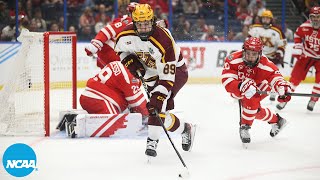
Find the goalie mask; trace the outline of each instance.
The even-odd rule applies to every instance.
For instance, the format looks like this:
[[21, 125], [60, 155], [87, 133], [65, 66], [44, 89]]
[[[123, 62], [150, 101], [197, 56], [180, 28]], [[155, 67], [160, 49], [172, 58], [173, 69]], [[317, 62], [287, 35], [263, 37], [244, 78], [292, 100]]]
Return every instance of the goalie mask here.
[[273, 19], [273, 15], [271, 11], [270, 10], [266, 10], [264, 11], [263, 11], [260, 17], [260, 21], [264, 28], [267, 29], [271, 27]]
[[252, 67], [256, 66], [259, 62], [262, 54], [263, 44], [260, 38], [255, 37], [251, 37], [245, 41], [243, 47], [243, 60], [246, 66]]
[[320, 7], [312, 7], [310, 10], [309, 17], [311, 24], [314, 29], [319, 29], [320, 27]]
[[155, 26], [155, 19], [153, 11], [150, 5], [146, 4], [139, 4], [137, 5], [136, 5], [132, 13], [133, 23], [136, 34], [139, 36], [142, 41], [147, 41], [149, 37], [153, 34]]

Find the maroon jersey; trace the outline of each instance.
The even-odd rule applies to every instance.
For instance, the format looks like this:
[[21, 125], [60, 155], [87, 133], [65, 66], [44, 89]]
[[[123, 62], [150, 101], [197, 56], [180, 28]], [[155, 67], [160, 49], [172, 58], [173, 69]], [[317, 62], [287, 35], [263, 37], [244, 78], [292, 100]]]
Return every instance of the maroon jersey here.
[[[131, 107], [143, 115], [147, 115], [146, 104], [146, 100], [140, 88], [141, 84], [139, 80], [133, 77], [126, 68], [122, 65], [120, 61], [116, 61], [110, 63], [103, 68], [95, 77], [89, 79], [86, 86], [85, 90], [82, 94], [80, 99], [80, 103], [83, 108], [91, 113], [108, 113], [115, 114], [123, 112], [127, 107]], [[105, 109], [101, 110], [102, 106], [94, 107], [97, 101], [101, 101], [105, 107]]]
[[301, 50], [300, 53], [295, 52], [299, 49], [302, 49], [302, 54], [304, 54], [306, 56], [319, 59], [320, 57], [320, 35], [319, 30], [314, 30], [311, 24], [309, 19], [308, 21], [305, 22], [298, 27], [294, 35], [294, 42], [295, 44], [293, 54], [301, 54]]
[[[237, 51], [228, 56], [225, 60], [224, 68], [222, 74], [222, 83], [227, 91], [228, 92], [238, 97], [242, 97], [241, 93], [238, 87], [239, 83], [245, 78], [249, 78], [255, 81], [259, 88], [263, 88], [258, 86], [266, 83], [272, 88], [278, 80], [284, 80], [283, 76], [280, 73], [276, 65], [269, 60], [266, 56], [262, 55], [260, 61], [255, 67], [251, 68], [246, 66], [242, 58], [243, 56], [243, 51]], [[265, 90], [264, 88], [260, 90]]]

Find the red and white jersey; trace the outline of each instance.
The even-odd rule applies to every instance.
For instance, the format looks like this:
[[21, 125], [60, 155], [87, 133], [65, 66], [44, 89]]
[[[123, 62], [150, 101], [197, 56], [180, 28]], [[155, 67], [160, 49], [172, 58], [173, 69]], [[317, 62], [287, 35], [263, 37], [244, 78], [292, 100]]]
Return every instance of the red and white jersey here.
[[294, 38], [295, 48], [302, 49], [302, 53], [306, 56], [319, 59], [320, 57], [320, 35], [319, 30], [314, 30], [311, 24], [309, 19], [308, 21], [305, 22], [298, 27], [294, 35]]
[[147, 41], [142, 41], [135, 31], [133, 25], [130, 25], [125, 28], [125, 30], [118, 35], [115, 47], [115, 51], [119, 53], [121, 60], [130, 54], [134, 54], [138, 56], [146, 71], [144, 78], [149, 86], [153, 86], [157, 79], [159, 79], [158, 84], [164, 85], [167, 88], [161, 88], [158, 85], [153, 91], [159, 91], [164, 94], [168, 94], [168, 93], [173, 86], [175, 81], [176, 68], [183, 66], [185, 62], [180, 51], [180, 47], [176, 44], [169, 30], [156, 25], [154, 31]]
[[273, 59], [275, 54], [277, 51], [283, 55], [284, 55], [285, 48], [287, 43], [285, 36], [281, 29], [276, 26], [270, 26], [270, 28], [264, 28], [262, 24], [252, 24], [254, 25], [250, 26], [249, 32], [248, 32], [250, 36], [255, 37], [260, 37], [264, 45], [263, 52], [267, 57]]
[[[116, 107], [119, 112], [123, 112], [127, 107], [138, 109], [146, 109], [145, 104], [146, 106], [146, 100], [140, 88], [141, 84], [140, 81], [130, 74], [130, 72], [122, 65], [120, 61], [116, 61], [108, 64], [94, 77], [89, 79], [87, 82], [87, 85], [82, 95], [95, 99], [106, 100], [111, 103]], [[139, 112], [144, 115], [146, 112]]]
[[102, 48], [97, 54], [98, 56], [104, 63], [103, 65], [99, 66], [99, 60], [98, 63], [98, 67], [102, 67], [110, 62], [115, 61], [120, 61], [119, 57], [114, 51], [115, 38], [126, 26], [132, 22], [132, 18], [126, 15], [125, 15], [121, 18], [117, 18], [112, 22], [100, 30], [94, 39], [102, 42], [104, 46]]
[[228, 56], [225, 60], [224, 68], [222, 72], [222, 83], [227, 91], [238, 97], [242, 96], [238, 86], [240, 85], [238, 84], [244, 80], [242, 79], [249, 78], [254, 80], [260, 90], [265, 90], [266, 87], [259, 87], [260, 84], [265, 85], [266, 80], [269, 86], [273, 87], [278, 80], [284, 80], [284, 79], [276, 65], [269, 60], [266, 56], [262, 55], [260, 61], [255, 67], [251, 68], [245, 65], [243, 58], [243, 51], [237, 51]]

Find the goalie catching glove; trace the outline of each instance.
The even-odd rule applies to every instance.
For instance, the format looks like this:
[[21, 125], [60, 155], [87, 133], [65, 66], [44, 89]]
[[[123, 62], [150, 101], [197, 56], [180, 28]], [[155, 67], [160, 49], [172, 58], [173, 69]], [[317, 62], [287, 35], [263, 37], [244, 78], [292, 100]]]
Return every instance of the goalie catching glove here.
[[291, 100], [291, 96], [286, 94], [288, 94], [288, 93], [292, 92], [292, 89], [290, 83], [284, 80], [279, 80], [275, 83], [274, 87], [276, 88], [274, 88], [279, 95], [277, 100], [281, 103], [282, 102], [287, 102]]
[[134, 77], [139, 78], [139, 76], [137, 72], [137, 71], [141, 71], [140, 72], [143, 77], [145, 74], [145, 70], [142, 64], [139, 60], [137, 56], [133, 54], [129, 54], [131, 55], [126, 56], [121, 62], [130, 72]]
[[150, 99], [150, 102], [147, 103], [147, 108], [150, 115], [153, 116], [157, 114], [155, 114], [155, 110], [159, 113], [161, 112], [164, 101], [166, 99], [167, 95], [164, 94], [159, 92], [155, 92], [153, 93], [152, 94], [152, 95]]
[[252, 79], [246, 78], [243, 82], [239, 83], [238, 87], [242, 95], [244, 95], [247, 99], [251, 99], [256, 93], [257, 92], [257, 88], [255, 83]]
[[101, 41], [94, 39], [90, 41], [92, 42], [91, 43], [85, 47], [85, 50], [87, 54], [87, 56], [93, 56], [91, 55], [95, 54], [102, 49], [103, 45], [103, 43]]

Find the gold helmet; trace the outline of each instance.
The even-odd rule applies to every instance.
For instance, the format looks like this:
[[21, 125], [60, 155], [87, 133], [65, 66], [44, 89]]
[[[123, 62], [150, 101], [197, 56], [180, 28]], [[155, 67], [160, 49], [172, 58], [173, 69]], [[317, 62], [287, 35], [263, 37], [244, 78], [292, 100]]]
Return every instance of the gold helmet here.
[[260, 21], [263, 26], [263, 27], [267, 29], [271, 27], [273, 20], [273, 15], [271, 11], [269, 10], [264, 10], [261, 15], [260, 17]]
[[264, 10], [261, 15], [261, 17], [267, 17], [273, 19], [273, 15], [271, 11], [269, 10]]
[[144, 41], [148, 40], [149, 36], [153, 33], [155, 25], [155, 17], [152, 9], [150, 5], [148, 4], [139, 4], [137, 5], [136, 5], [132, 13], [132, 17], [134, 26], [136, 32], [140, 38], [140, 39]]

